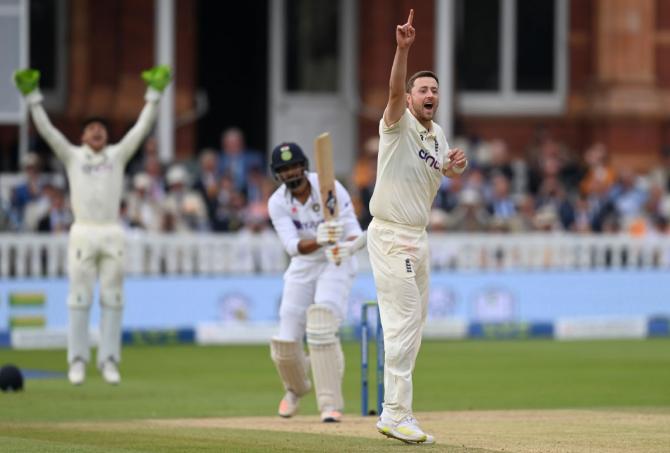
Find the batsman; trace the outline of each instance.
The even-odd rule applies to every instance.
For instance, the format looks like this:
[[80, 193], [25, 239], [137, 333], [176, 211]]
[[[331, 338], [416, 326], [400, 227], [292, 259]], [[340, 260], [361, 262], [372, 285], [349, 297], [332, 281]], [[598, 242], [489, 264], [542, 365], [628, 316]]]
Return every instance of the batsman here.
[[[324, 222], [324, 210], [333, 203], [323, 203], [320, 198], [319, 174], [308, 172], [308, 159], [296, 143], [283, 143], [274, 148], [271, 157], [271, 170], [281, 185], [270, 197], [268, 204], [271, 221], [286, 251], [291, 257], [290, 264], [284, 275], [284, 285], [279, 312], [279, 332], [271, 341], [271, 356], [286, 391], [278, 407], [279, 415], [287, 418], [297, 414], [300, 398], [312, 390], [308, 372], [311, 366], [320, 417], [323, 422], [340, 422], [343, 410], [342, 381], [344, 369], [344, 358], [338, 334], [339, 327], [345, 315], [349, 294], [358, 266], [353, 254], [364, 245], [364, 239], [348, 193], [340, 183], [334, 180], [330, 200], [336, 204], [340, 216]], [[306, 335], [309, 359], [303, 347], [303, 339]]]
[[25, 98], [37, 130], [65, 167], [70, 187], [72, 207], [75, 220], [69, 232], [68, 255], [69, 288], [67, 301], [69, 317], [67, 358], [69, 366], [68, 379], [74, 385], [81, 385], [86, 379], [86, 366], [90, 359], [89, 332], [89, 317], [96, 281], [100, 281], [100, 299], [101, 311], [99, 347], [97, 353], [97, 366], [106, 382], [119, 385], [121, 378], [118, 366], [121, 359], [121, 333], [124, 302], [123, 286], [125, 251], [125, 237], [119, 218], [119, 212], [124, 180], [124, 168], [153, 126], [157, 113], [157, 106], [163, 91], [171, 80], [171, 70], [166, 66], [158, 66], [142, 73], [142, 77], [148, 86], [145, 96], [146, 103], [136, 123], [119, 143], [109, 144], [109, 132], [105, 121], [98, 117], [84, 121], [80, 146], [74, 145], [52, 125], [42, 105], [43, 97], [39, 89], [40, 71], [33, 69], [18, 70], [14, 74], [15, 85]]

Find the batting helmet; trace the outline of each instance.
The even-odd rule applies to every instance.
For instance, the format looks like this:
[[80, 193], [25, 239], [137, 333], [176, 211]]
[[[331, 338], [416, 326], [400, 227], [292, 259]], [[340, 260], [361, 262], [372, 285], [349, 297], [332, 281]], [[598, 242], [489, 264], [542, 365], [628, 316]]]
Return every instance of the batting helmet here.
[[0, 388], [3, 392], [10, 391], [18, 391], [23, 389], [23, 376], [20, 370], [15, 366], [11, 364], [7, 364], [0, 368]]
[[306, 170], [308, 167], [308, 160], [301, 148], [295, 143], [283, 143], [278, 145], [273, 149], [271, 157], [271, 168], [274, 175], [283, 167], [298, 163], [304, 163]]
[[[271, 157], [271, 169], [274, 176], [281, 181], [278, 174], [281, 168], [296, 164], [303, 164], [306, 171], [309, 165], [309, 161], [300, 147], [300, 146], [295, 143], [283, 143], [278, 145], [273, 149]], [[291, 181], [282, 181], [291, 189], [296, 187], [304, 176], [302, 176]]]

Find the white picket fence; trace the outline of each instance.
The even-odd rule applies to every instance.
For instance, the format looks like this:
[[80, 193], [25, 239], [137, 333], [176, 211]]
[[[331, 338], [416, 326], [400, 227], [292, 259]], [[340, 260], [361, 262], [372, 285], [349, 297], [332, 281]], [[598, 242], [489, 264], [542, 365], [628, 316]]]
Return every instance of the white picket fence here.
[[[557, 270], [670, 269], [670, 237], [641, 238], [613, 235], [534, 234], [522, 235], [465, 234], [429, 234], [432, 270]], [[272, 234], [257, 236], [237, 234], [154, 235], [131, 233], [128, 237], [126, 261], [128, 276], [176, 276], [280, 273], [287, 267], [288, 259], [278, 239]], [[67, 273], [67, 235], [13, 234], [0, 234], [0, 279], [59, 277]], [[358, 256], [361, 271], [371, 270], [367, 254], [363, 249]]]

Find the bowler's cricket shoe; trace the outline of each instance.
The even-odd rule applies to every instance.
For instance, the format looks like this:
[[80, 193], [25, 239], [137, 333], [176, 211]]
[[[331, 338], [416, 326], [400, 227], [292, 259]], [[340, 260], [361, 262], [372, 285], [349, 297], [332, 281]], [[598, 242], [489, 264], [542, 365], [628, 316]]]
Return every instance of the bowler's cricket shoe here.
[[290, 391], [287, 391], [282, 399], [279, 404], [278, 412], [279, 416], [286, 418], [290, 418], [298, 412], [300, 398]]
[[433, 436], [425, 433], [419, 426], [415, 418], [411, 416], [407, 416], [399, 422], [396, 422], [389, 418], [386, 418], [382, 416], [377, 423], [377, 428], [380, 433], [388, 437], [397, 439], [409, 444], [434, 444], [435, 440]]
[[69, 364], [68, 377], [69, 380], [72, 385], [80, 385], [84, 382], [86, 375], [86, 364], [81, 358], [76, 358]]
[[111, 359], [107, 359], [102, 365], [100, 369], [102, 374], [103, 379], [108, 383], [114, 385], [118, 385], [121, 380], [120, 374], [116, 362]]
[[325, 423], [329, 423], [340, 422], [342, 418], [342, 414], [340, 411], [332, 409], [327, 408], [321, 412], [321, 421]]

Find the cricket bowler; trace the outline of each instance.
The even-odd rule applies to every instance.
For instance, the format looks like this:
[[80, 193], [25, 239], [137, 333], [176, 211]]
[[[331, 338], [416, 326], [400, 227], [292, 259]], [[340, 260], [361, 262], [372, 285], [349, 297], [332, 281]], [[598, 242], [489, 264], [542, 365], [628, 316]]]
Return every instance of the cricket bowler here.
[[367, 244], [376, 287], [381, 320], [383, 328], [385, 353], [383, 410], [377, 423], [377, 429], [381, 434], [409, 443], [434, 443], [434, 438], [421, 429], [412, 412], [412, 375], [421, 342], [422, 329], [426, 319], [429, 291], [429, 253], [426, 229], [432, 204], [443, 176], [456, 177], [465, 170], [467, 163], [465, 155], [460, 149], [450, 149], [443, 131], [433, 120], [439, 104], [439, 84], [435, 73], [422, 71], [407, 79], [407, 63], [409, 50], [415, 39], [415, 30], [412, 24], [414, 13], [411, 9], [407, 22], [396, 27], [396, 50], [390, 76], [388, 102], [379, 125], [380, 139], [376, 183], [369, 207], [373, 218], [367, 232]]

